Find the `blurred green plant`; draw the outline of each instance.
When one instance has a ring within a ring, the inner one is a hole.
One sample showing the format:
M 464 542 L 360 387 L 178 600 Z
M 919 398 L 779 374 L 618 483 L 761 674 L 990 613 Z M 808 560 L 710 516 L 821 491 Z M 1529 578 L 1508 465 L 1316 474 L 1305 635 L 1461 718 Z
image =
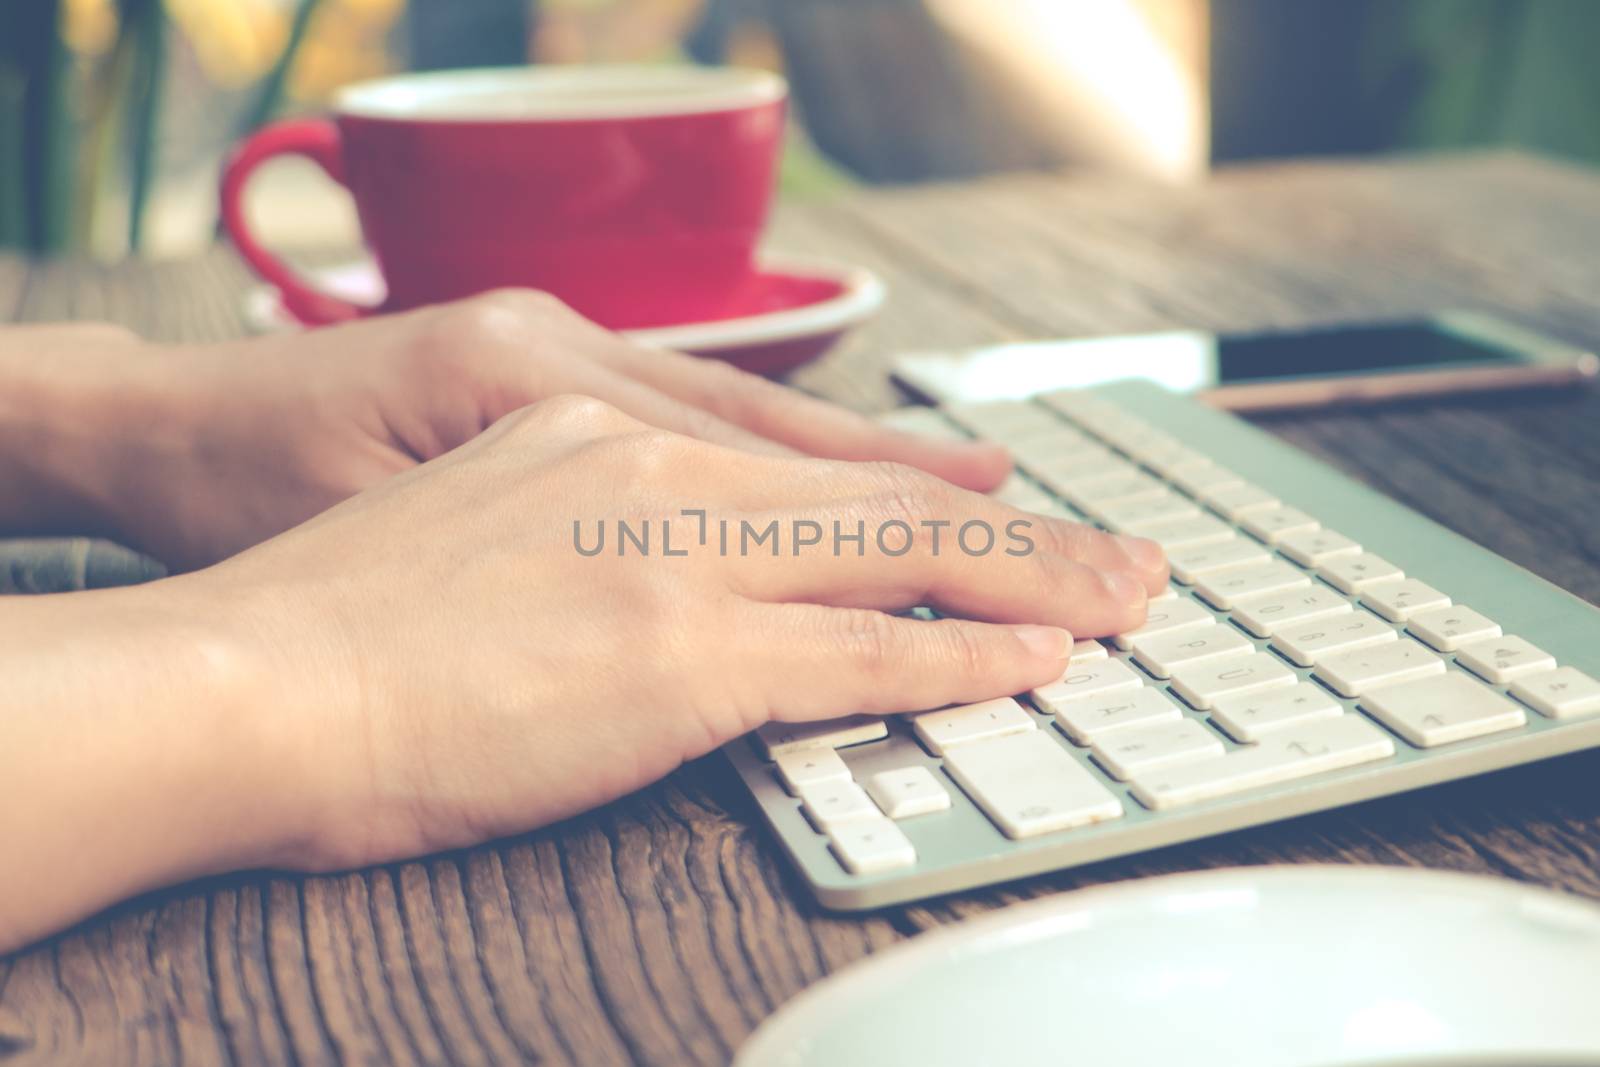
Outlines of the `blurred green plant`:
M 116 35 L 104 55 L 90 60 L 74 55 L 66 43 L 67 3 L 63 0 L 0 0 L 0 245 L 41 253 L 88 249 L 113 180 L 128 189 L 125 248 L 133 253 L 141 250 L 151 194 L 159 163 L 160 119 L 167 71 L 170 27 L 166 0 L 112 0 Z M 271 118 L 282 104 L 289 74 L 320 0 L 298 0 L 286 42 L 264 79 L 240 127 L 243 134 Z
M 68 198 L 61 192 L 70 185 L 71 163 L 66 94 L 67 56 L 59 31 L 62 7 L 60 0 L 16 0 L 0 7 L 0 243 L 41 250 L 65 246 L 69 230 Z

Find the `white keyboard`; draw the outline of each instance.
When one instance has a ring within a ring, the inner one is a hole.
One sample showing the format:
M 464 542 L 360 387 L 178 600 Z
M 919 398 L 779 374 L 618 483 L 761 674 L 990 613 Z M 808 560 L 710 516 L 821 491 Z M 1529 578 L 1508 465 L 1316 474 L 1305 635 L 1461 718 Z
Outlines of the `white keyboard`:
M 727 750 L 787 850 L 824 904 L 841 909 L 871 907 L 1170 844 L 1600 744 L 1600 612 L 1237 420 L 1150 386 L 1132 383 L 1017 402 L 896 412 L 892 421 L 923 433 L 978 436 L 1010 447 L 1020 471 L 995 495 L 1018 507 L 1154 539 L 1169 552 L 1174 580 L 1137 630 L 1103 641 L 1079 641 L 1063 677 L 1026 694 L 912 715 L 766 727 Z

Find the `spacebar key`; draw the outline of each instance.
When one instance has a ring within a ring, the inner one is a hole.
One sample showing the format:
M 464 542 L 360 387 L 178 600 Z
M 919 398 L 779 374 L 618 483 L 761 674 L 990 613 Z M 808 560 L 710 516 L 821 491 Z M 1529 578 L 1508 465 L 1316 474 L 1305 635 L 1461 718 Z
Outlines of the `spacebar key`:
M 1116 818 L 1124 814 L 1121 801 L 1043 730 L 989 738 L 951 747 L 944 755 L 945 769 L 1008 838 L 1023 838 Z
M 1133 778 L 1134 796 L 1149 809 L 1170 809 L 1388 757 L 1395 751 L 1392 739 L 1360 715 L 1347 714 L 1269 733 L 1258 743 L 1212 759 L 1173 765 Z

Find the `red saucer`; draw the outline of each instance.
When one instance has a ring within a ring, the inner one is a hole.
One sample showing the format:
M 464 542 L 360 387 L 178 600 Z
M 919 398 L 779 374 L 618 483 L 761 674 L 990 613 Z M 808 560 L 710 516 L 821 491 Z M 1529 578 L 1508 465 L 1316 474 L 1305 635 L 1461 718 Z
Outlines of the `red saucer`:
M 747 370 L 766 375 L 777 375 L 819 357 L 852 328 L 871 316 L 882 304 L 886 290 L 876 275 L 866 269 L 808 257 L 765 256 L 759 268 L 718 318 L 709 320 L 628 331 L 625 335 L 643 343 L 724 360 Z M 384 292 L 381 279 L 371 261 L 356 261 L 311 272 L 313 281 L 332 292 L 363 303 L 379 303 Z M 247 293 L 244 311 L 247 324 L 257 332 L 275 332 L 300 328 L 271 287 L 260 285 Z

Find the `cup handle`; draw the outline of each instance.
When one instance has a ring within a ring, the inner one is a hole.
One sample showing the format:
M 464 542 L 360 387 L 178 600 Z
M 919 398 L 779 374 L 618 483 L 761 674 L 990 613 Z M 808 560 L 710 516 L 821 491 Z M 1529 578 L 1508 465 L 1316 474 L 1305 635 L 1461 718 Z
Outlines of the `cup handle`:
M 375 308 L 355 303 L 311 285 L 264 246 L 250 233 L 243 208 L 243 190 L 256 168 L 271 157 L 284 154 L 302 155 L 316 163 L 332 180 L 346 186 L 339 130 L 333 122 L 320 119 L 281 121 L 264 127 L 241 143 L 226 162 L 220 188 L 220 209 L 222 224 L 238 251 L 255 272 L 279 290 L 284 308 L 305 325 L 320 325 L 348 321 L 372 312 Z

